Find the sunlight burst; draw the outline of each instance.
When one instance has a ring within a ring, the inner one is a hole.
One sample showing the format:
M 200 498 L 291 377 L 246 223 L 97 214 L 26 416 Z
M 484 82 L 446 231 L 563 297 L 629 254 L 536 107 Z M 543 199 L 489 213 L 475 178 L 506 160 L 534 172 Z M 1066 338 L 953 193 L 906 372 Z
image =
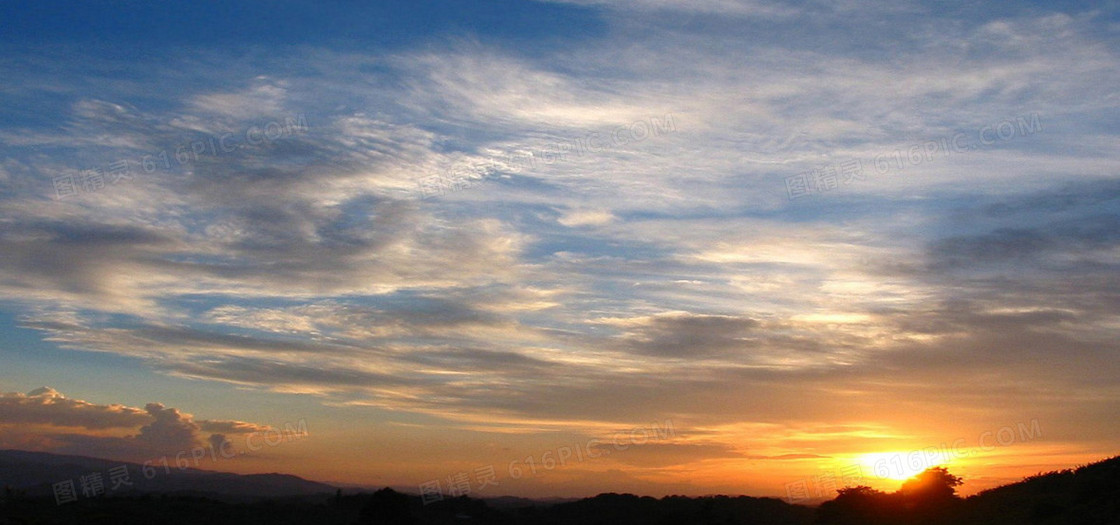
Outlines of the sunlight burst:
M 906 480 L 929 468 L 937 466 L 943 466 L 951 460 L 951 455 L 939 450 L 931 449 L 923 451 L 870 453 L 859 456 L 858 460 L 874 477 L 902 481 Z

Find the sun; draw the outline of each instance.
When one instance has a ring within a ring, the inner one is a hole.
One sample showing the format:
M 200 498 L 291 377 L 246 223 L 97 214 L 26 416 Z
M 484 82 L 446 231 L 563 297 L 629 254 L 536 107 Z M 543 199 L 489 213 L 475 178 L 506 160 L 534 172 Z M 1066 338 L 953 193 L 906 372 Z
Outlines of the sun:
M 879 478 L 903 481 L 917 475 L 929 468 L 945 465 L 951 459 L 946 453 L 930 451 L 891 452 L 871 453 L 860 455 L 857 460 L 864 469 L 864 474 Z

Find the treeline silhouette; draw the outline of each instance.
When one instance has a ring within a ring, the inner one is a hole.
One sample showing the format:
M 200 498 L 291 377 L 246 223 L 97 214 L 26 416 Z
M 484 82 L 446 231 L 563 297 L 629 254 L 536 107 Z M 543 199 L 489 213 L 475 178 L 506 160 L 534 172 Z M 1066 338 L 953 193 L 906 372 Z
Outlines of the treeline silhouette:
M 863 485 L 839 490 L 836 498 L 813 508 L 769 498 L 715 496 L 699 497 L 670 496 L 659 498 L 610 493 L 571 502 L 549 505 L 541 503 L 499 508 L 480 499 L 458 497 L 423 505 L 420 498 L 387 488 L 371 493 L 345 495 L 341 493 L 303 496 L 238 503 L 193 496 L 151 494 L 90 499 L 59 506 L 51 498 L 29 497 L 8 487 L 0 501 L 0 524 L 222 524 L 427 525 L 460 524 L 531 525 L 806 525 L 857 524 L 862 525 L 1027 524 L 1120 525 L 1120 456 L 1078 468 L 1037 475 L 962 499 L 955 493 L 962 480 L 943 468 L 933 467 L 903 484 L 900 490 L 890 494 Z

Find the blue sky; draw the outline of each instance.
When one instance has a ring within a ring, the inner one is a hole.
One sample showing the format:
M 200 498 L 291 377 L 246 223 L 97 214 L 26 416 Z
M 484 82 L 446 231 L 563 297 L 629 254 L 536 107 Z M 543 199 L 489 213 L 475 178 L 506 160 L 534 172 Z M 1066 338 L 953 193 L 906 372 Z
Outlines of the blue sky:
M 784 483 L 876 453 L 907 450 L 1037 419 L 1045 438 L 1002 448 L 956 466 L 976 488 L 1116 453 L 1119 227 L 1117 3 L 797 3 L 734 1 L 254 3 L 171 5 L 139 2 L 2 4 L 0 11 L 0 313 L 0 446 L 142 458 L 206 441 L 207 434 L 307 419 L 315 438 L 216 469 L 287 471 L 319 479 L 406 486 L 650 423 L 672 421 L 678 435 L 627 456 L 579 464 L 549 479 L 503 480 L 504 494 L 579 495 L 605 491 L 782 494 Z M 145 424 L 189 426 L 188 442 L 151 440 Z M 78 425 L 91 410 L 120 424 L 103 428 Z M 158 401 L 176 414 L 141 408 Z

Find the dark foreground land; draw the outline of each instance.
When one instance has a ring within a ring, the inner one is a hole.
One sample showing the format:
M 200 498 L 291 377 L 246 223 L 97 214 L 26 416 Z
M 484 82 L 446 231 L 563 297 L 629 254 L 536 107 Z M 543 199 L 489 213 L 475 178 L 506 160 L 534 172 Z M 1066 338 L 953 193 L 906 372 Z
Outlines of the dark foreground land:
M 392 524 L 617 525 L 854 524 L 864 525 L 951 524 L 1067 524 L 1120 525 L 1120 456 L 1076 469 L 1039 475 L 963 499 L 954 495 L 954 487 L 960 481 L 943 469 L 932 469 L 891 495 L 862 486 L 841 490 L 838 496 L 816 508 L 788 504 L 778 499 L 718 496 L 694 498 L 673 496 L 658 499 L 624 494 L 605 494 L 577 501 L 557 504 L 492 505 L 482 500 L 460 497 L 423 505 L 420 498 L 385 489 L 369 494 L 322 494 L 239 502 L 197 495 L 171 494 L 133 494 L 87 499 L 59 506 L 50 496 L 30 496 L 8 487 L 0 504 L 0 524 L 270 524 Z

